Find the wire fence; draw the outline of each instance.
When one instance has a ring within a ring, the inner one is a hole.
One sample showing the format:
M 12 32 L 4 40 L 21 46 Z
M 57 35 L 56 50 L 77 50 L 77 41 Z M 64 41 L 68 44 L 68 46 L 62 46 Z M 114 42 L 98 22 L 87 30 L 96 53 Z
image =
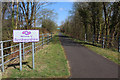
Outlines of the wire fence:
M 17 58 L 21 58 L 20 55 L 21 53 L 23 61 L 25 57 L 24 58 L 25 54 L 33 53 L 31 52 L 35 51 L 34 52 L 38 50 L 39 50 L 40 47 L 43 47 L 43 45 L 47 44 L 51 41 L 49 40 L 52 40 L 52 33 L 48 33 L 46 34 L 41 34 L 40 37 L 40 41 L 39 42 L 35 42 L 34 44 L 29 42 L 15 43 L 14 44 L 13 40 L 0 41 L 0 46 L 1 44 L 0 49 L 1 54 L 0 57 L 0 61 L 1 61 L 0 65 L 2 72 L 4 72 L 5 66 L 5 64 L 10 62 L 11 61 Z M 21 59 L 20 60 L 21 62 Z M 21 69 L 21 66 L 20 67 Z

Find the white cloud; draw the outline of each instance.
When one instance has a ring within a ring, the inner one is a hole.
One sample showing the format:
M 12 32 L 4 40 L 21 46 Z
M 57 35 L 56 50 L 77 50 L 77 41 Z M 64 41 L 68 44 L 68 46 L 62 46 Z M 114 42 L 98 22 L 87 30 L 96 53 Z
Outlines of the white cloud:
M 59 8 L 60 11 L 63 11 L 65 9 L 63 8 Z

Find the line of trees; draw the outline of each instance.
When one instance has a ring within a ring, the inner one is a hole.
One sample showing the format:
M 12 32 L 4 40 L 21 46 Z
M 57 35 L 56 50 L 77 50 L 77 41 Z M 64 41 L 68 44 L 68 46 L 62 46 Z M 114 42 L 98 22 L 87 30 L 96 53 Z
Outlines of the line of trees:
M 57 15 L 54 11 L 47 8 L 46 7 L 53 4 L 54 3 L 42 2 L 18 2 L 19 1 L 15 2 L 14 1 L 14 0 L 11 1 L 13 2 L 2 2 L 2 41 L 7 40 L 12 40 L 13 38 L 13 30 L 16 29 L 20 30 L 20 29 L 24 30 L 25 28 L 25 30 L 30 29 L 28 30 L 33 29 L 37 29 L 40 31 L 40 35 L 42 33 L 49 33 L 55 31 L 57 27 L 57 24 L 55 23 L 55 19 Z M 4 42 L 4 47 L 9 47 L 17 43 L 10 42 L 6 42 L 5 44 Z M 4 54 L 7 54 L 13 51 L 14 51 L 13 48 L 10 48 L 11 49 L 4 50 Z M 16 48 L 14 48 L 14 49 L 18 49 Z
M 46 6 L 51 5 L 52 5 L 52 3 L 44 2 L 17 2 L 19 1 L 15 2 L 13 1 L 11 2 L 2 2 L 2 26 L 3 24 L 2 30 L 3 28 L 2 32 L 3 36 L 2 34 L 2 40 L 5 40 L 12 39 L 12 35 L 13 29 L 40 29 L 40 31 L 41 33 L 46 31 L 47 32 L 52 32 L 54 29 L 55 31 L 55 29 L 57 25 L 55 23 L 55 18 L 54 20 L 53 16 L 56 16 L 56 12 L 55 14 L 54 11 L 46 8 Z M 46 23 L 48 24 L 52 24 L 51 23 L 55 26 L 50 26 L 48 29 L 48 25 L 46 25 L 42 22 L 46 19 Z M 43 24 L 44 26 L 44 27 L 42 26 Z M 45 16 L 46 18 L 44 18 Z
M 92 43 L 99 42 L 100 42 L 101 39 L 104 35 L 105 39 L 106 45 L 108 47 L 112 47 L 113 45 L 113 41 L 115 41 L 115 38 L 116 36 L 118 41 L 118 36 L 120 36 L 120 2 L 88 2 L 90 3 L 86 2 L 75 2 L 73 6 L 73 8 L 70 12 L 71 14 L 61 26 L 62 28 L 61 30 L 67 34 L 71 35 L 71 36 L 81 40 L 86 40 L 84 41 L 89 40 L 94 42 Z

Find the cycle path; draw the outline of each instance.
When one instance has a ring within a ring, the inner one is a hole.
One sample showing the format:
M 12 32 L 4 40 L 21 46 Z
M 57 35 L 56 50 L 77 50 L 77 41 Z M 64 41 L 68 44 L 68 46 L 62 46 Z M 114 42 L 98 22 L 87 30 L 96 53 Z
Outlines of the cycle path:
M 73 41 L 70 39 L 68 38 L 70 37 L 65 36 L 60 33 L 58 34 L 60 35 L 58 35 L 60 39 L 62 45 L 65 51 L 66 56 L 69 62 L 71 75 L 70 77 L 73 78 L 118 78 L 118 65 L 115 63 L 94 52 L 86 48 L 78 43 Z

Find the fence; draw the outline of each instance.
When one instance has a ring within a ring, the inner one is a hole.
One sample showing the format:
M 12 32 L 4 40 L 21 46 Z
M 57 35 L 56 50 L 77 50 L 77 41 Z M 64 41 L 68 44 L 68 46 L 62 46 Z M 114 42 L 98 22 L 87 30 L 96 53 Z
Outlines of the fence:
M 100 47 L 105 48 L 109 48 L 116 51 L 120 52 L 120 36 L 114 36 L 106 35 L 108 36 L 104 35 L 87 35 L 87 38 L 85 34 L 85 41 L 91 42 L 91 44 L 98 45 Z
M 41 46 L 43 47 L 43 45 L 47 44 L 51 41 L 49 40 L 52 40 L 52 32 L 51 34 L 47 33 L 48 34 L 41 34 L 40 37 L 40 41 L 38 42 L 33 43 L 35 42 L 32 43 L 32 44 L 28 42 L 18 43 L 13 43 L 13 40 L 0 41 L 1 48 L 0 49 L 1 53 L 0 60 L 1 58 L 1 63 L 0 64 L 2 72 L 4 72 L 4 68 L 5 64 L 17 58 L 21 59 L 20 60 L 20 70 L 22 70 L 22 57 L 24 61 L 24 58 L 25 54 L 32 52 L 33 54 L 33 56 L 34 56 L 34 52 Z M 10 44 L 10 46 L 4 47 L 5 44 Z M 33 57 L 33 70 L 34 68 L 34 57 Z M 12 57 L 10 60 L 9 58 L 12 56 Z

